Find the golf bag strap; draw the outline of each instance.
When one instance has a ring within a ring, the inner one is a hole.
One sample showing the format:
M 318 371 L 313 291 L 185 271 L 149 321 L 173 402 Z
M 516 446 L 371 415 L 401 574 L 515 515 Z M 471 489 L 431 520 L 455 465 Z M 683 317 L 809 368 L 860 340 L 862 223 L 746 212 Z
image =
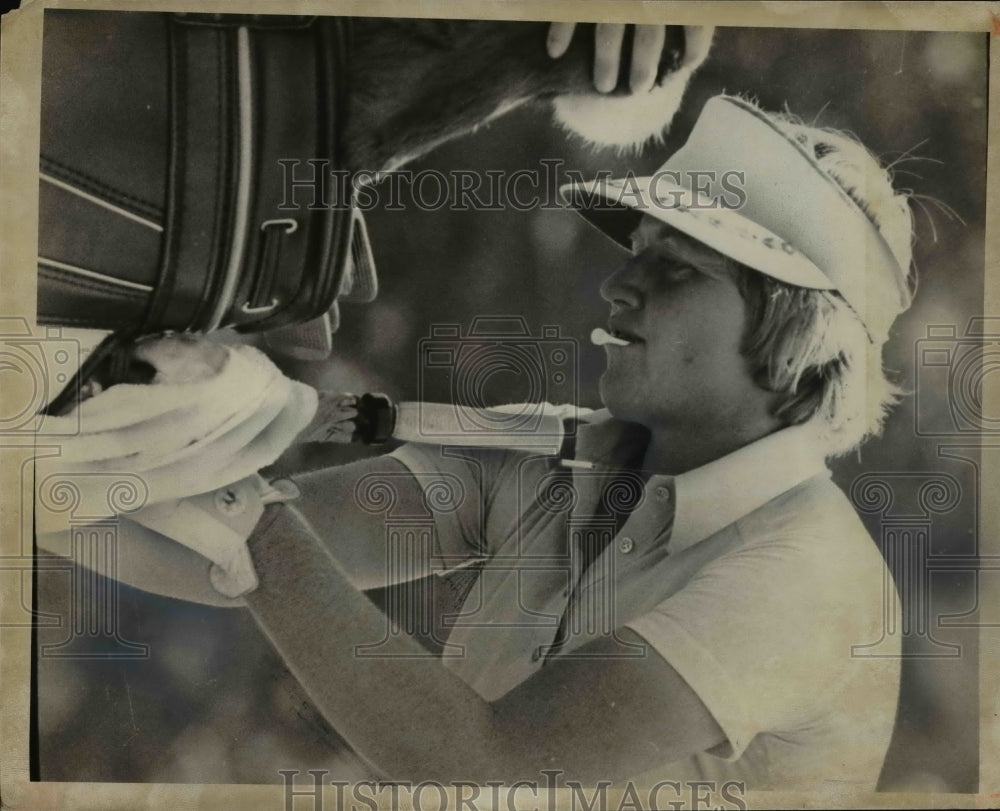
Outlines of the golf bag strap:
M 328 205 L 299 206 L 285 199 L 287 171 L 320 157 L 325 173 L 341 165 L 340 131 L 346 111 L 348 24 L 340 20 L 258 19 L 243 14 L 238 20 L 212 15 L 172 15 L 169 28 L 170 54 L 170 129 L 165 232 L 159 272 L 145 315 L 143 333 L 174 329 L 208 331 L 227 326 L 261 330 L 317 318 L 333 306 L 350 246 L 351 197 L 332 187 Z

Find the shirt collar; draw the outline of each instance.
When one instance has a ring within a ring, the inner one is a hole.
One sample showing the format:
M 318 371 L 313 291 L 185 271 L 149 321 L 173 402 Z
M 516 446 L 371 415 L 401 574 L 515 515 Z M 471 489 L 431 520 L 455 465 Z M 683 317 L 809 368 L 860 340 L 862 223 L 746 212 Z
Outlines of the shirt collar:
M 804 481 L 820 473 L 828 474 L 823 451 L 812 428 L 803 425 L 782 429 L 705 465 L 674 477 L 658 474 L 651 475 L 647 488 L 654 488 L 673 479 L 675 504 L 674 520 L 669 546 L 671 552 L 679 552 L 712 535 Z M 615 419 L 604 409 L 589 414 L 578 430 L 577 458 L 603 465 L 622 466 L 625 459 L 635 460 L 637 444 L 644 450 L 649 433 L 640 426 Z
M 674 477 L 676 500 L 673 532 L 669 544 L 671 551 L 680 551 L 715 533 L 813 476 L 828 472 L 823 453 L 817 443 L 815 432 L 806 426 L 794 426 L 776 432 L 708 464 Z

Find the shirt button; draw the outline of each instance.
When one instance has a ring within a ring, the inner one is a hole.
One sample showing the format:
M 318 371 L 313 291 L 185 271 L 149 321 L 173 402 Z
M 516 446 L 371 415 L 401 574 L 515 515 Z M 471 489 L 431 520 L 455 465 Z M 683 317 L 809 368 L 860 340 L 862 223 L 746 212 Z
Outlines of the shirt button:
M 619 547 L 620 551 L 624 554 L 628 554 L 633 550 L 634 546 L 634 542 L 632 538 L 629 537 L 625 537 L 620 540 Z
M 662 502 L 666 502 L 670 500 L 670 491 L 668 487 L 661 485 L 656 487 L 655 491 L 655 495 L 658 500 Z
M 537 662 L 541 656 L 540 650 L 537 648 L 532 652 L 531 659 L 533 662 Z

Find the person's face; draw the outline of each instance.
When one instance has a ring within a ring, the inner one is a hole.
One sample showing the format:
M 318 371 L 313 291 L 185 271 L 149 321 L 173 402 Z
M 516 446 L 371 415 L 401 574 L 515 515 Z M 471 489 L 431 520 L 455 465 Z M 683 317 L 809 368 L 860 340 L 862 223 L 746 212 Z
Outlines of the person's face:
M 612 305 L 607 330 L 631 343 L 626 346 L 606 345 L 607 367 L 600 381 L 602 400 L 614 416 L 656 428 L 735 428 L 742 418 L 758 412 L 754 406 L 768 395 L 754 383 L 740 348 L 746 325 L 745 304 L 723 256 L 646 214 L 632 235 L 634 256 L 602 283 L 601 296 Z

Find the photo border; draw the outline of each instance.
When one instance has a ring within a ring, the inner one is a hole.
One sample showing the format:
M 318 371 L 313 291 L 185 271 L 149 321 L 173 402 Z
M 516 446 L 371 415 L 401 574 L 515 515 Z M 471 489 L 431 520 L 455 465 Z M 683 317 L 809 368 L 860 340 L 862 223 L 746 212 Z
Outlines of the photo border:
M 31 534 L 31 458 L 35 451 L 33 437 L 0 437 L 0 568 L 7 569 L 0 578 L 0 803 L 10 808 L 284 808 L 284 788 L 280 785 L 238 785 L 51 783 L 29 782 L 29 743 L 31 628 L 4 624 L 21 609 L 22 585 L 30 588 Z M 418 4 L 399 0 L 298 0 L 290 5 L 295 13 L 519 20 L 577 20 L 765 27 L 964 31 L 992 32 L 989 51 L 988 133 L 1000 136 L 1000 3 L 966 2 L 961 3 L 719 2 L 637 2 L 617 0 L 423 0 Z M 20 316 L 35 322 L 38 166 L 22 157 L 38 155 L 41 87 L 41 29 L 44 9 L 277 13 L 274 0 L 216 0 L 209 2 L 146 0 L 107 0 L 100 2 L 36 0 L 3 18 L 0 76 L 0 265 L 4 270 L 0 317 Z M 808 806 L 894 808 L 1000 807 L 1000 647 L 997 629 L 981 628 L 979 657 L 980 745 L 980 794 L 884 793 L 880 792 L 824 794 L 776 791 L 746 793 L 748 807 L 799 808 Z M 984 314 L 1000 314 L 1000 146 L 992 136 L 987 149 L 987 179 Z M 982 504 L 978 522 L 983 555 L 1000 556 L 1000 511 L 986 496 L 1000 491 L 1000 453 L 982 454 Z M 986 604 L 1000 605 L 1000 591 L 989 578 L 979 584 Z M 0 396 L 21 402 L 30 380 L 10 386 Z M 335 808 L 336 790 L 326 787 L 324 807 Z M 568 791 L 556 791 L 560 807 L 568 807 Z M 609 803 L 621 795 L 609 790 Z

